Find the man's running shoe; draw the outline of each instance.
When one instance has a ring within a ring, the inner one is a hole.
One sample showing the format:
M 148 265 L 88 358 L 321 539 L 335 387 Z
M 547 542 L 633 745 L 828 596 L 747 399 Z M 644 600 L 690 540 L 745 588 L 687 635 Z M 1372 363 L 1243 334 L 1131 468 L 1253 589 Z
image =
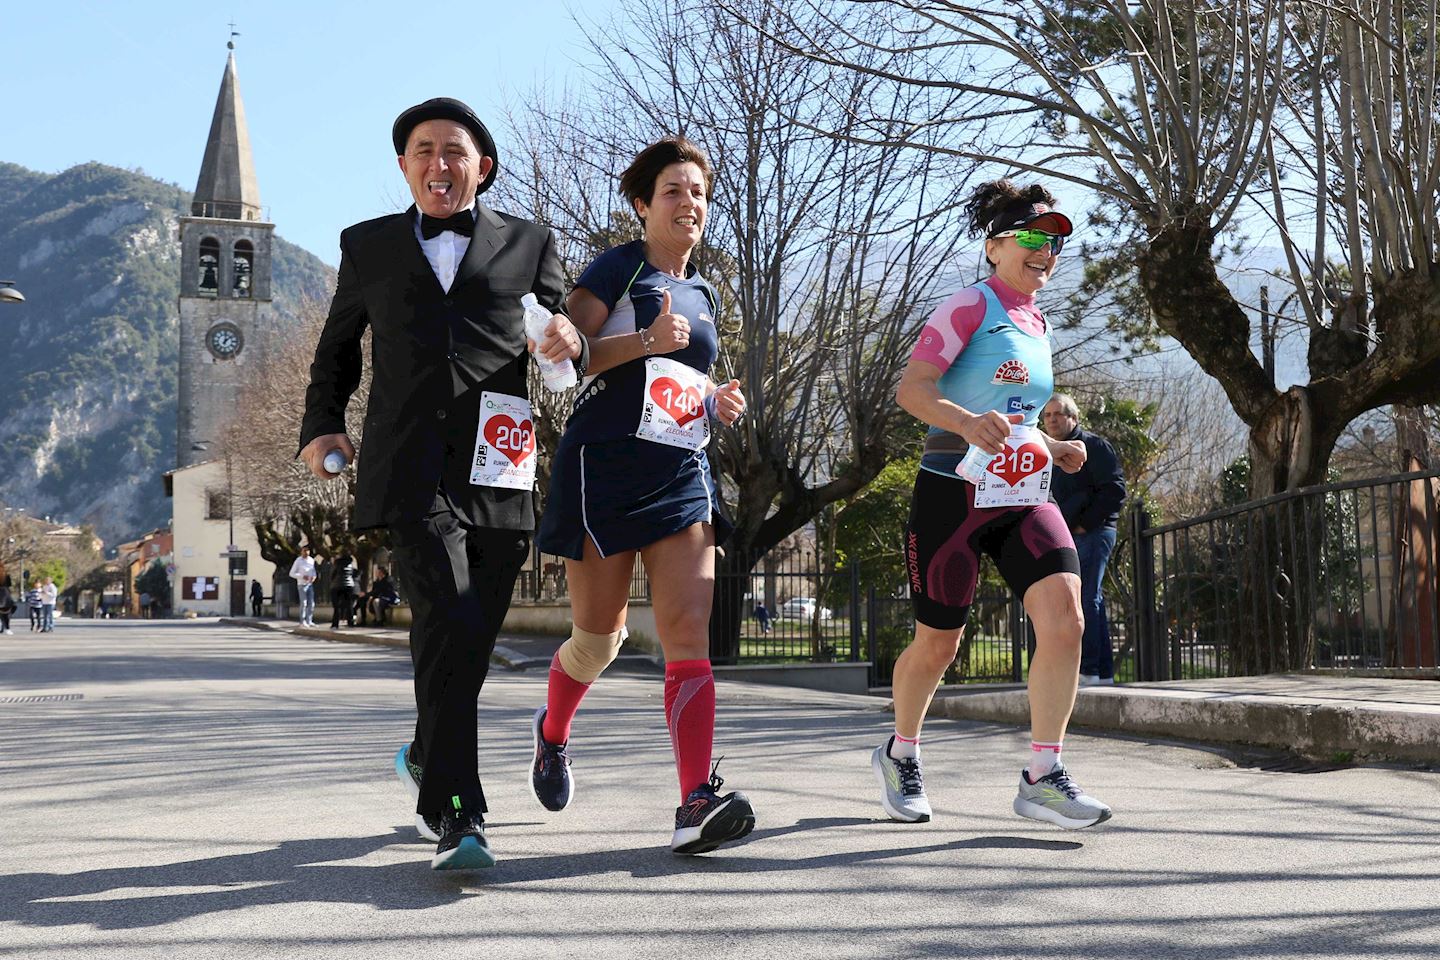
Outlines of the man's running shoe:
M 1049 773 L 1032 783 L 1027 772 L 1023 769 L 1018 793 L 1013 803 L 1014 812 L 1026 818 L 1050 822 L 1067 829 L 1079 829 L 1105 822 L 1111 818 L 1112 812 L 1108 806 L 1083 792 L 1066 771 L 1062 764 L 1057 763 Z
M 919 757 L 896 759 L 890 756 L 889 749 L 894 740 L 893 736 L 886 744 L 876 748 L 872 755 L 872 768 L 882 788 L 881 798 L 882 806 L 891 819 L 904 822 L 928 822 L 932 815 L 932 809 L 925 793 Z
M 530 778 L 533 794 L 545 808 L 552 811 L 560 811 L 566 809 L 572 799 L 574 786 L 569 757 L 566 751 L 567 744 L 552 744 L 545 740 L 543 733 L 543 723 L 547 707 L 541 706 L 533 717 L 532 730 L 534 749 Z
M 671 848 L 676 854 L 691 855 L 712 851 L 724 843 L 744 837 L 754 829 L 755 813 L 747 797 L 739 791 L 720 796 L 717 792 L 724 782 L 713 769 L 709 782 L 690 792 L 684 804 L 677 808 Z
M 409 761 L 409 744 L 401 747 L 395 757 L 395 773 L 410 794 L 413 808 L 418 802 L 423 768 Z M 439 816 L 431 817 L 417 814 L 415 818 L 416 828 L 422 838 L 431 842 L 439 842 L 441 825 Z
M 483 833 L 483 815 L 462 808 L 458 797 L 452 797 L 454 808 L 446 810 L 440 815 L 441 834 L 432 863 L 432 870 L 466 870 L 494 867 L 496 860 Z

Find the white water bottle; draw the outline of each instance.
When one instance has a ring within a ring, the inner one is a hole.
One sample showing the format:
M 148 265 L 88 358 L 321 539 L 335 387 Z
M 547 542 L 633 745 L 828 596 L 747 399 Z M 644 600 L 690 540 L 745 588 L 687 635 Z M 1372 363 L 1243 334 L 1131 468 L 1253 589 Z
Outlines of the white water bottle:
M 981 447 L 972 443 L 956 469 L 956 474 L 972 484 L 977 485 L 985 478 L 987 465 L 994 459 L 994 455 L 985 452 Z
M 546 388 L 552 392 L 560 392 L 573 386 L 577 380 L 572 361 L 568 358 L 558 362 L 549 361 L 536 350 L 535 356 Z M 520 299 L 524 309 L 524 324 L 526 333 L 538 346 L 545 339 L 545 331 L 552 318 L 552 314 L 538 303 L 536 296 L 532 293 L 527 293 Z
M 346 458 L 340 449 L 333 449 L 324 457 L 323 466 L 328 473 L 335 474 L 339 474 L 347 467 L 348 463 Z

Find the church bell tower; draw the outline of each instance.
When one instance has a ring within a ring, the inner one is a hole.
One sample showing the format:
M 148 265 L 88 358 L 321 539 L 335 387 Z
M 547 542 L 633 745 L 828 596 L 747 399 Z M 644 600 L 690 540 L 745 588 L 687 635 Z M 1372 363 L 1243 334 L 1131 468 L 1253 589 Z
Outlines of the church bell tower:
M 241 386 L 272 323 L 271 282 L 273 223 L 267 222 L 261 207 L 242 100 L 239 89 L 232 40 L 189 216 L 180 218 L 182 276 L 179 303 L 179 350 L 177 430 L 177 468 L 215 458 L 223 445 L 224 432 L 234 418 Z

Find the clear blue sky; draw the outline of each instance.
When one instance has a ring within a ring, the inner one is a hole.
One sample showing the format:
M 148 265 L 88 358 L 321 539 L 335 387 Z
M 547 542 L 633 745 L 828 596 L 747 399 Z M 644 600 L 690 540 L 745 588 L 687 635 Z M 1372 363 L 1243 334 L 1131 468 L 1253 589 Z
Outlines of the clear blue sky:
M 577 63 L 587 58 L 583 29 L 570 16 L 579 0 L 490 0 L 434 5 L 356 0 L 256 0 L 235 4 L 82 1 L 74 3 L 7 3 L 0 30 L 5 42 L 0 57 L 0 159 L 49 173 L 91 160 L 131 168 L 193 190 L 226 58 L 229 20 L 237 23 L 237 66 L 263 204 L 282 235 L 335 265 L 339 231 L 346 225 L 394 210 L 409 195 L 395 162 L 388 131 L 402 109 L 432 96 L 452 95 L 468 102 L 496 133 L 503 168 L 506 146 L 500 111 L 538 83 L 562 84 L 578 75 Z M 583 0 L 583 19 L 604 18 L 610 0 Z

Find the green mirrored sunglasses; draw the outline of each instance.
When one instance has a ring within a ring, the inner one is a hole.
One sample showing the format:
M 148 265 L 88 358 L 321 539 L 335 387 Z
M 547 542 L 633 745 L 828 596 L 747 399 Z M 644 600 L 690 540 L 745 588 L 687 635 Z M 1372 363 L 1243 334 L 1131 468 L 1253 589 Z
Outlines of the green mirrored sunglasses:
M 1032 229 L 1018 229 L 1014 230 L 1003 231 L 994 235 L 993 239 L 1013 237 L 1020 246 L 1028 250 L 1037 250 L 1050 243 L 1052 254 L 1058 255 L 1064 245 L 1065 237 L 1048 233 L 1044 231 Z

